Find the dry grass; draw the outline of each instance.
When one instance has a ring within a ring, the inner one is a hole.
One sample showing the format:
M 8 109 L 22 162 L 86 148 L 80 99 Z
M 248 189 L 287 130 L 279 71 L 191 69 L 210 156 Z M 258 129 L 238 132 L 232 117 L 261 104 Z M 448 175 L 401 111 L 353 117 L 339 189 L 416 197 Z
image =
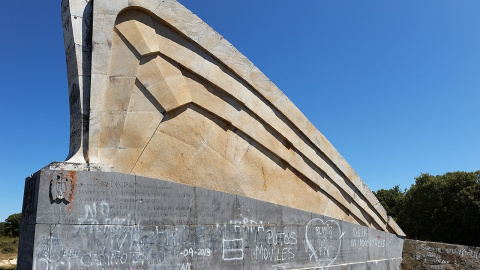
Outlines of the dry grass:
M 17 237 L 7 237 L 1 236 L 0 239 L 0 260 L 11 260 L 16 258 L 17 257 L 19 238 Z

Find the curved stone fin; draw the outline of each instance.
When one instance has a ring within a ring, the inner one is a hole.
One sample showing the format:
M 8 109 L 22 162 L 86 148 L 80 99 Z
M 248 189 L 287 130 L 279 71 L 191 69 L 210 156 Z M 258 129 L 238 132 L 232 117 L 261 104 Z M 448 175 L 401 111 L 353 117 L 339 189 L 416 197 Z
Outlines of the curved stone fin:
M 91 106 L 88 153 L 90 161 L 108 164 L 118 171 L 159 178 L 215 189 L 303 209 L 382 230 L 403 234 L 394 221 L 387 218 L 386 212 L 370 190 L 338 152 L 287 97 L 257 68 L 222 37 L 192 13 L 174 0 L 155 1 L 147 0 L 96 0 L 94 6 L 94 20 Z M 148 107 L 148 111 L 140 111 L 140 107 Z
M 168 112 L 192 101 L 190 93 L 185 82 L 184 77 L 177 64 L 170 62 L 158 55 L 141 62 L 140 64 L 139 71 L 137 78 L 156 99 L 163 107 Z
M 142 12 L 137 13 L 131 13 L 125 14 L 128 16 L 122 16 L 115 26 L 118 31 L 122 33 L 122 34 L 127 40 L 136 50 L 141 56 L 147 55 L 153 52 L 159 52 L 159 45 L 156 39 L 156 35 L 155 30 L 153 27 L 153 21 L 152 17 L 147 14 Z

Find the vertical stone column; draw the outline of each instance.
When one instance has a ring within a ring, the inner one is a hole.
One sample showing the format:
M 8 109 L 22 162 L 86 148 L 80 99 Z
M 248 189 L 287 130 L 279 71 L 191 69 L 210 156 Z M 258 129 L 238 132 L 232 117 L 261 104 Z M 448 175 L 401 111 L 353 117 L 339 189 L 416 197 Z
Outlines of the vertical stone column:
M 70 146 L 67 161 L 72 162 L 88 162 L 87 156 L 90 102 L 91 69 L 92 47 L 92 20 L 93 0 L 62 0 L 62 16 L 66 58 L 69 89 L 70 117 Z

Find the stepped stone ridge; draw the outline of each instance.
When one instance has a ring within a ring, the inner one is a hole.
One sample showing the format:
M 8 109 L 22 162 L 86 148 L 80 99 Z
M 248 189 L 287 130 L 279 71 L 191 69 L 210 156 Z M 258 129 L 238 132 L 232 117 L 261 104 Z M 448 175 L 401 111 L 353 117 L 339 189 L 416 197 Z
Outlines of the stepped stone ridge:
M 386 212 L 374 195 L 340 154 L 287 97 L 256 67 L 219 34 L 186 8 L 174 0 L 62 0 L 62 10 L 69 89 L 71 124 L 70 147 L 66 162 L 52 164 L 26 179 L 19 256 L 19 269 L 92 269 L 185 269 L 346 269 L 400 269 L 404 233 Z
M 366 185 L 338 152 L 301 112 L 265 75 L 218 33 L 176 1 L 127 0 L 107 1 L 64 0 L 62 6 L 71 106 L 71 139 L 68 162 L 103 164 L 114 171 L 173 181 L 245 196 L 325 215 L 403 236 L 402 232 L 393 219 L 389 219 L 384 209 Z

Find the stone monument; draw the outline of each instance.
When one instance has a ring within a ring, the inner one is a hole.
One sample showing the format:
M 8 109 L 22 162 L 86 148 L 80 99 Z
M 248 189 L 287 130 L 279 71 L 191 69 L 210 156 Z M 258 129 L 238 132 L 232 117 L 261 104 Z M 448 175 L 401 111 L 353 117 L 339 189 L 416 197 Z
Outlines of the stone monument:
M 258 269 L 400 269 L 404 234 L 360 178 L 330 143 L 265 75 L 219 34 L 175 0 L 62 0 L 62 10 L 69 88 L 71 123 L 70 151 L 66 162 L 51 164 L 26 179 L 23 209 L 18 269 Z

